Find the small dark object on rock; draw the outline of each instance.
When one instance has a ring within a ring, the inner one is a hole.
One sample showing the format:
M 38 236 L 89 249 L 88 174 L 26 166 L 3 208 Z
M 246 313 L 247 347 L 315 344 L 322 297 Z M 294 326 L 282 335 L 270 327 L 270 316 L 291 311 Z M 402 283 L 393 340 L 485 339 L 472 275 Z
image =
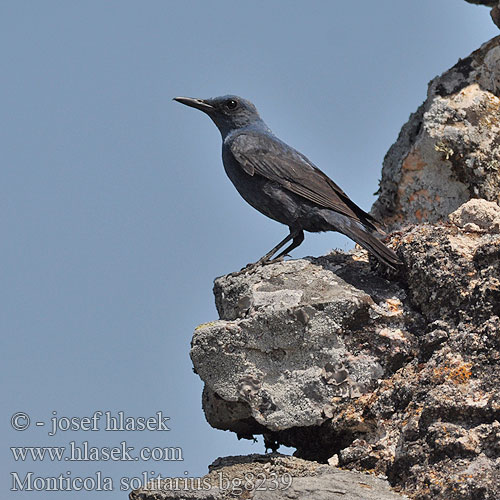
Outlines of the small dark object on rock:
M 495 25 L 500 28 L 500 2 L 499 4 L 493 7 L 490 13 L 492 19 Z

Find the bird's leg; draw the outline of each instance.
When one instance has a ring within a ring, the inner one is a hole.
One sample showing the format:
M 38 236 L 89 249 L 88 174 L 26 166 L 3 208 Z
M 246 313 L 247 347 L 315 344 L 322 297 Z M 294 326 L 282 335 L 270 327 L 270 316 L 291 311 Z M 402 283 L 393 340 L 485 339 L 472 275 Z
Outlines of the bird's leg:
M 293 233 L 294 234 L 292 243 L 276 257 L 273 259 L 268 262 L 274 262 L 279 260 L 301 244 L 304 240 L 304 233 L 302 230 L 298 230 Z
M 291 240 L 291 239 L 296 237 L 296 232 L 293 232 L 291 230 L 289 235 L 288 235 L 273 248 L 268 252 L 260 259 L 254 264 L 257 265 L 261 265 L 270 261 L 271 257 L 287 243 Z
M 268 252 L 260 259 L 256 262 L 248 265 L 241 270 L 238 274 L 245 272 L 250 271 L 260 266 L 268 263 L 275 262 L 279 260 L 290 251 L 300 245 L 304 239 L 304 234 L 302 230 L 290 230 L 290 234 L 288 235 L 273 248 Z M 271 260 L 271 257 L 287 243 L 292 239 L 293 240 L 292 244 L 284 251 L 279 254 L 276 258 Z

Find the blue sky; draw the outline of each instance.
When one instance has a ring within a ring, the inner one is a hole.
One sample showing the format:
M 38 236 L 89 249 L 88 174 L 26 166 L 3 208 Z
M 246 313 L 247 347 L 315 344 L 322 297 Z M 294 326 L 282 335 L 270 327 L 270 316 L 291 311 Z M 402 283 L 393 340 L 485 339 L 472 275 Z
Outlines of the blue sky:
M 106 498 L 126 498 L 118 479 L 147 472 L 200 476 L 217 456 L 263 452 L 263 443 L 253 444 L 207 426 L 201 408 L 201 382 L 192 371 L 189 356 L 190 335 L 197 324 L 217 318 L 211 290 L 213 279 L 256 260 L 287 234 L 287 229 L 246 206 L 225 176 L 220 159 L 220 134 L 207 117 L 170 100 L 177 95 L 204 97 L 235 93 L 253 101 L 275 134 L 305 154 L 336 181 L 362 207 L 369 210 L 376 192 L 383 157 L 409 116 L 425 98 L 427 82 L 498 33 L 486 9 L 455 0 L 317 1 L 147 1 L 1 0 L 0 5 L 1 177 L 1 328 L 3 477 L 11 488 L 11 472 L 41 476 L 94 476 L 97 470 L 114 479 L 114 492 L 100 494 Z M 67 446 L 72 440 L 100 447 L 117 445 L 182 447 L 184 462 L 178 462 L 14 462 L 9 446 Z M 46 435 L 53 412 L 66 417 L 90 417 L 97 410 L 148 418 L 160 410 L 171 419 L 169 432 L 61 432 L 51 437 Z M 348 249 L 352 243 L 335 233 L 309 235 L 293 256 L 320 255 L 336 247 Z M 23 411 L 48 425 L 15 432 L 8 422 L 15 411 Z M 51 498 L 54 493 L 11 493 L 12 497 Z

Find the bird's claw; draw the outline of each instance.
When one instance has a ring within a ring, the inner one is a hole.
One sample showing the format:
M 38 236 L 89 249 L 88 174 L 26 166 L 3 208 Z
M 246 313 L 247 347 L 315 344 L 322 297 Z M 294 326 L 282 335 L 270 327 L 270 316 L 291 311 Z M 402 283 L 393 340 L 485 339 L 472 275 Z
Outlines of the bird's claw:
M 238 276 L 243 274 L 255 272 L 258 268 L 267 265 L 276 263 L 283 262 L 285 257 L 291 257 L 288 253 L 277 257 L 273 259 L 261 259 L 256 262 L 248 264 L 239 271 L 234 272 L 229 274 L 232 276 Z
M 267 261 L 263 263 L 264 265 L 276 263 L 281 262 L 285 261 L 284 260 L 285 255 L 281 256 L 279 256 L 271 260 Z
M 238 276 L 244 274 L 253 272 L 261 265 L 260 261 L 257 262 L 248 264 L 239 271 L 237 271 L 230 273 L 230 276 Z

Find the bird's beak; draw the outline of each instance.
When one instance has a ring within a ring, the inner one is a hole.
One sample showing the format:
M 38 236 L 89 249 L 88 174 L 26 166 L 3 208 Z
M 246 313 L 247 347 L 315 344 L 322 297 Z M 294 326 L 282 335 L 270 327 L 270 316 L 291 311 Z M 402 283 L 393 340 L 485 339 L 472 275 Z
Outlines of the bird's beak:
M 173 100 L 194 108 L 198 109 L 205 112 L 208 112 L 214 109 L 214 107 L 202 99 L 185 97 L 175 97 Z

